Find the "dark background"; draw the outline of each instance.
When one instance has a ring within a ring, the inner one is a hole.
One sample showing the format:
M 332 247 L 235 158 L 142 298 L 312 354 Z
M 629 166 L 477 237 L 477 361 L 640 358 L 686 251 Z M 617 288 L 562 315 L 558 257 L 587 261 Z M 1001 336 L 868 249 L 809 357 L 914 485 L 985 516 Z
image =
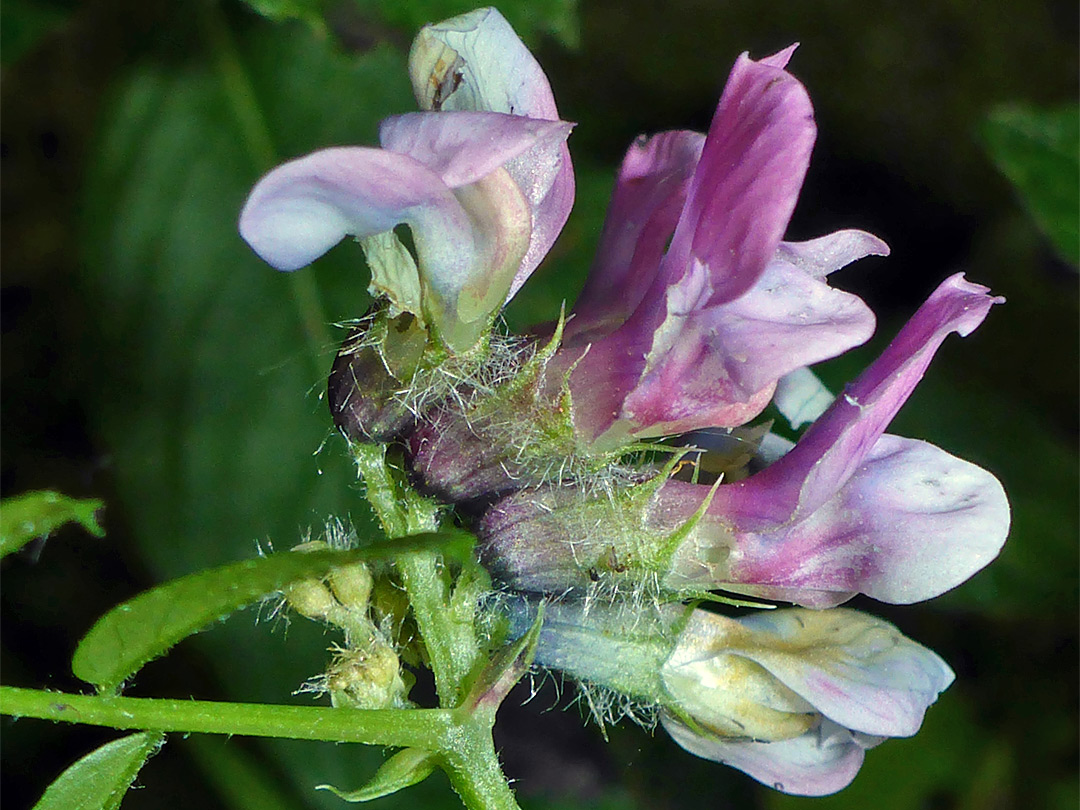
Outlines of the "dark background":
M 288 546 L 331 514 L 369 520 L 341 446 L 330 434 L 319 392 L 339 333 L 305 334 L 297 303 L 305 285 L 315 284 L 323 308 L 306 313 L 322 325 L 363 313 L 366 278 L 357 246 L 345 243 L 301 277 L 276 274 L 252 256 L 234 233 L 237 212 L 254 179 L 276 162 L 331 144 L 371 143 L 380 117 L 412 109 L 403 56 L 418 25 L 468 9 L 450 2 L 328 4 L 299 21 L 269 22 L 238 3 L 103 0 L 74 4 L 6 0 L 3 11 L 0 147 L 2 151 L 2 495 L 44 487 L 106 500 L 104 540 L 70 529 L 2 564 L 2 683 L 79 691 L 68 662 L 77 639 L 111 605 L 163 579 L 253 554 L 257 543 Z M 983 122 L 1001 103 L 1053 107 L 1077 99 L 1077 10 L 1074 2 L 663 2 L 514 2 L 501 7 L 546 67 L 564 118 L 579 122 L 570 140 L 580 187 L 574 213 L 558 245 L 507 313 L 514 328 L 549 319 L 581 288 L 621 151 L 639 132 L 706 127 L 728 71 L 739 51 L 762 57 L 799 40 L 790 70 L 806 83 L 817 112 L 820 138 L 789 236 L 804 239 L 846 226 L 872 230 L 893 246 L 891 258 L 866 260 L 836 275 L 834 283 L 864 297 L 880 316 L 877 339 L 820 370 L 834 388 L 858 373 L 939 281 L 959 269 L 1008 299 L 972 337 L 950 340 L 891 430 L 931 441 L 998 474 L 1015 509 L 1013 532 L 999 561 L 957 590 L 929 604 L 905 608 L 858 603 L 942 654 L 959 675 L 916 737 L 877 748 L 850 789 L 822 801 L 784 797 L 630 725 L 613 730 L 609 744 L 548 681 L 528 706 L 524 687 L 505 704 L 496 735 L 524 806 L 577 808 L 786 807 L 964 808 L 1077 807 L 1077 275 L 1037 227 L 985 150 Z M 206 808 L 341 806 L 313 784 L 356 787 L 372 773 L 380 753 L 351 746 L 177 737 L 145 769 L 125 808 L 197 805 Z M 128 694 L 280 702 L 322 667 L 331 638 L 310 624 L 261 621 L 248 609 L 141 672 Z M 65 765 L 114 735 L 108 731 L 2 719 L 4 805 L 27 808 Z M 458 806 L 443 777 L 437 776 L 375 807 Z

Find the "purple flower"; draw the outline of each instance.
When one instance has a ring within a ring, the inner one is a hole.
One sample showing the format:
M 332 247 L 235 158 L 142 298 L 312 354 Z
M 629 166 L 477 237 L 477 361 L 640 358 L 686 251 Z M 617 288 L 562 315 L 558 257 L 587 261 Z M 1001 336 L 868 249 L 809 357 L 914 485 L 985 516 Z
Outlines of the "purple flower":
M 736 61 L 707 136 L 685 131 L 666 132 L 633 144 L 620 170 L 593 271 L 568 323 L 556 373 L 575 367 L 569 379 L 577 433 L 596 447 L 618 446 L 632 437 L 664 436 L 704 428 L 742 425 L 768 405 L 778 381 L 788 373 L 839 354 L 870 338 L 875 317 L 859 298 L 827 286 L 826 275 L 865 255 L 888 255 L 888 247 L 878 238 L 859 231 L 841 231 L 804 243 L 781 242 L 802 185 L 816 133 L 812 107 L 804 86 L 784 70 L 794 47 L 756 62 L 743 55 Z
M 826 275 L 866 255 L 888 255 L 888 246 L 871 234 L 846 229 L 801 244 L 782 240 L 807 169 L 816 130 L 807 90 L 784 68 L 795 46 L 761 61 L 738 57 L 707 135 L 675 130 L 639 140 L 630 149 L 620 169 L 592 273 L 565 327 L 560 346 L 532 387 L 519 385 L 500 402 L 486 401 L 474 412 L 436 411 L 420 424 L 409 440 L 414 469 L 431 488 L 454 502 L 551 480 L 551 471 L 590 470 L 638 439 L 671 435 L 705 428 L 743 425 L 769 404 L 781 380 L 866 341 L 874 330 L 875 316 L 859 298 L 828 286 Z M 506 425 L 515 425 L 514 434 L 530 436 L 526 453 L 507 449 Z
M 424 112 L 391 117 L 380 125 L 380 149 L 357 147 L 327 149 L 279 166 L 256 184 L 240 216 L 240 234 L 264 260 L 280 270 L 293 271 L 315 260 L 348 234 L 361 240 L 372 272 L 371 291 L 389 297 L 392 312 L 411 312 L 456 354 L 470 350 L 490 324 L 491 319 L 546 254 L 568 215 L 573 197 L 572 171 L 564 142 L 572 126 L 559 120 L 545 75 L 501 15 L 487 8 L 423 30 L 412 52 L 411 76 Z M 410 226 L 416 250 L 415 260 L 392 233 L 399 223 Z M 495 56 L 500 59 L 498 71 L 489 69 Z M 431 61 L 435 47 L 441 48 L 439 60 Z
M 607 498 L 568 488 L 524 491 L 501 501 L 484 516 L 480 529 L 484 559 L 496 575 L 523 589 L 558 592 L 603 577 L 655 575 L 663 589 L 682 592 L 722 589 L 818 607 L 837 605 L 859 592 L 892 604 L 927 600 L 962 583 L 996 557 L 1009 531 L 1009 507 L 1003 488 L 992 474 L 924 442 L 883 434 L 886 427 L 921 378 L 940 344 L 949 333 L 970 334 L 1000 300 L 958 274 L 942 283 L 877 360 L 843 392 L 791 450 L 763 470 L 740 481 L 714 487 L 657 478 Z

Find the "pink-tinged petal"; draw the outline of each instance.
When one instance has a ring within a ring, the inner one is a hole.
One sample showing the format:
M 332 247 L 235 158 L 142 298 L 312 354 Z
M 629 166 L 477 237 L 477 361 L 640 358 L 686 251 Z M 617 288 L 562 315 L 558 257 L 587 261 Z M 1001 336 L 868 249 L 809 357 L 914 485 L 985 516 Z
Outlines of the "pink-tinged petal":
M 380 142 L 384 148 L 413 158 L 435 172 L 452 189 L 475 182 L 537 145 L 561 144 L 569 134 L 573 125 L 563 122 L 542 120 L 489 112 L 462 112 L 444 113 L 422 112 L 389 117 L 381 122 L 379 130 Z
M 702 291 L 703 303 L 716 304 L 735 299 L 753 286 L 776 251 L 794 208 L 806 171 L 816 134 L 812 106 L 804 87 L 790 74 L 766 60 L 757 63 L 743 54 L 737 59 L 712 122 L 687 201 L 658 280 L 658 297 L 664 288 L 679 283 L 698 266 L 707 269 L 708 285 Z M 772 62 L 782 62 L 779 54 Z
M 682 748 L 700 757 L 735 767 L 760 782 L 782 792 L 798 795 L 821 796 L 835 793 L 851 783 L 863 762 L 865 750 L 880 743 L 882 739 L 850 731 L 825 719 L 808 733 L 794 739 L 765 743 L 742 740 L 730 740 L 698 734 L 665 713 L 661 718 L 664 728 Z
M 293 271 L 312 262 L 347 235 L 365 237 L 384 232 L 403 222 L 412 226 L 420 262 L 437 276 L 464 281 L 471 271 L 475 249 L 469 218 L 449 188 L 436 174 L 413 158 L 379 149 L 355 147 L 325 149 L 275 168 L 255 185 L 243 209 L 239 222 L 240 233 L 257 254 L 278 270 Z
M 800 522 L 762 533 L 738 532 L 727 565 L 727 575 L 733 582 L 793 589 L 794 601 L 819 606 L 811 592 L 860 592 L 886 603 L 905 604 L 931 599 L 967 580 L 996 557 L 1007 537 L 1010 518 L 1008 501 L 999 481 L 988 472 L 924 442 L 884 434 L 838 494 Z
M 560 119 L 551 88 L 541 67 L 498 11 L 486 7 L 422 29 L 412 46 L 409 59 L 413 89 L 421 108 L 429 110 L 487 111 L 553 121 Z M 511 285 L 508 299 L 516 292 L 548 252 L 569 216 L 574 197 L 574 177 L 569 151 L 563 142 L 543 142 L 506 164 L 506 168 L 523 193 L 532 213 L 532 231 L 529 246 Z
M 774 260 L 780 260 L 792 265 L 817 278 L 823 278 L 857 260 L 869 256 L 888 256 L 890 252 L 888 245 L 878 237 L 860 230 L 849 229 L 839 231 L 804 242 L 781 242 Z
M 846 728 L 872 735 L 903 738 L 917 733 L 927 709 L 954 680 L 954 673 L 936 653 L 904 636 L 891 624 L 856 611 L 841 609 L 821 611 L 792 609 L 759 612 L 737 620 L 755 633 L 751 637 L 732 639 L 731 653 L 753 660 L 828 718 Z
M 781 460 L 743 482 L 727 487 L 728 508 L 738 512 L 743 526 L 756 516 L 763 528 L 802 518 L 832 498 L 863 462 L 887 426 L 923 376 L 937 349 L 951 332 L 966 336 L 982 322 L 993 305 L 1005 299 L 991 296 L 987 288 L 967 281 L 958 273 L 942 283 L 905 326 L 877 360 L 838 397 L 830 408 L 807 430 L 794 449 Z
M 629 149 L 619 170 L 594 263 L 585 286 L 574 307 L 574 316 L 567 326 L 567 339 L 586 331 L 591 338 L 607 333 L 624 322 L 637 307 L 655 278 L 668 243 L 684 206 L 690 182 L 704 146 L 705 136 L 689 131 L 669 131 L 647 138 L 639 138 Z
M 835 289 L 789 264 L 774 260 L 751 290 L 734 301 L 681 315 L 671 312 L 656 335 L 646 361 L 649 367 L 624 401 L 622 417 L 648 429 L 635 431 L 636 435 L 661 435 L 709 427 L 727 427 L 744 423 L 765 407 L 778 380 L 789 372 L 836 356 L 872 336 L 875 320 L 872 312 L 858 297 Z

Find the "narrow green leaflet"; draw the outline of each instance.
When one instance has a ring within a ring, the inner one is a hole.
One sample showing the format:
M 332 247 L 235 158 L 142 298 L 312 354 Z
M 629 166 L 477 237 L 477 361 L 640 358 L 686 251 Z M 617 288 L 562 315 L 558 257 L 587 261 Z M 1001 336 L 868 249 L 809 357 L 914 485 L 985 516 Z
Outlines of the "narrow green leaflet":
M 361 788 L 347 792 L 330 785 L 319 785 L 316 789 L 329 791 L 345 801 L 357 803 L 381 798 L 423 781 L 434 771 L 436 764 L 435 756 L 430 752 L 414 748 L 407 748 L 389 757 L 369 782 Z
M 149 661 L 163 654 L 177 642 L 235 611 L 298 580 L 326 576 L 334 567 L 423 549 L 461 547 L 461 540 L 469 536 L 462 532 L 438 532 L 379 542 L 351 551 L 324 551 L 301 554 L 283 553 L 226 565 L 188 575 L 145 592 L 118 606 L 99 619 L 80 643 L 73 658 L 72 669 L 76 676 L 94 685 L 102 692 L 111 692 Z
M 114 810 L 118 808 L 129 787 L 148 758 L 161 747 L 164 735 L 158 732 L 141 732 L 107 743 L 79 760 L 64 771 L 48 788 L 35 806 L 33 810 Z
M 35 538 L 46 536 L 66 523 L 78 522 L 89 532 L 98 537 L 104 536 L 104 531 L 98 523 L 95 512 L 103 507 L 103 501 L 91 499 L 74 499 L 52 491 L 38 491 L 6 499 L 0 502 L 0 557 L 10 554 Z
M 991 158 L 1017 189 L 1039 228 L 1047 235 L 1061 255 L 1076 266 L 1080 266 L 1080 198 L 1076 192 L 1080 183 L 1080 106 L 1073 104 L 1054 109 L 1040 109 L 1016 106 L 1002 106 L 992 111 L 983 127 L 983 138 Z

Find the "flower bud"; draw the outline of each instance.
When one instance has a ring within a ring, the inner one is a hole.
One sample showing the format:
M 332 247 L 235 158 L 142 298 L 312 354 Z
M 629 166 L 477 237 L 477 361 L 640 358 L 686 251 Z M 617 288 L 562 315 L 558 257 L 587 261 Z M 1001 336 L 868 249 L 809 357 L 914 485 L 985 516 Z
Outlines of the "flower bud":
M 806 795 L 823 795 L 843 788 L 857 773 L 865 750 L 890 737 L 910 736 L 919 729 L 926 709 L 953 680 L 953 672 L 935 653 L 903 636 L 893 625 L 845 608 L 819 611 L 800 609 L 762 611 L 737 620 L 699 609 L 672 606 L 640 609 L 618 603 L 604 604 L 566 601 L 547 605 L 536 653 L 536 662 L 659 708 L 663 724 L 681 746 L 698 755 L 729 764 L 778 789 Z M 522 633 L 535 612 L 537 603 L 521 600 L 510 605 L 511 632 Z
M 308 618 L 319 621 L 326 621 L 339 609 L 339 605 L 327 586 L 321 579 L 305 579 L 291 584 L 284 590 L 284 597 L 288 605 L 299 614 Z M 307 553 L 325 550 L 329 548 L 328 544 L 322 541 L 309 541 L 296 546 L 291 550 L 296 553 Z
M 415 418 L 409 406 L 411 388 L 427 343 L 427 334 L 408 312 L 392 319 L 386 310 L 382 309 L 364 319 L 350 331 L 335 359 L 328 380 L 328 402 L 335 426 L 352 442 L 384 442 L 399 437 Z
M 341 650 L 323 679 L 326 691 L 330 694 L 332 705 L 336 707 L 371 709 L 400 708 L 408 705 L 407 697 L 408 689 L 402 676 L 399 658 L 392 647 L 376 635 L 365 645 Z
M 328 577 L 328 584 L 336 599 L 346 608 L 356 611 L 363 611 L 367 609 L 373 586 L 373 577 L 367 566 L 363 562 L 334 569 Z

